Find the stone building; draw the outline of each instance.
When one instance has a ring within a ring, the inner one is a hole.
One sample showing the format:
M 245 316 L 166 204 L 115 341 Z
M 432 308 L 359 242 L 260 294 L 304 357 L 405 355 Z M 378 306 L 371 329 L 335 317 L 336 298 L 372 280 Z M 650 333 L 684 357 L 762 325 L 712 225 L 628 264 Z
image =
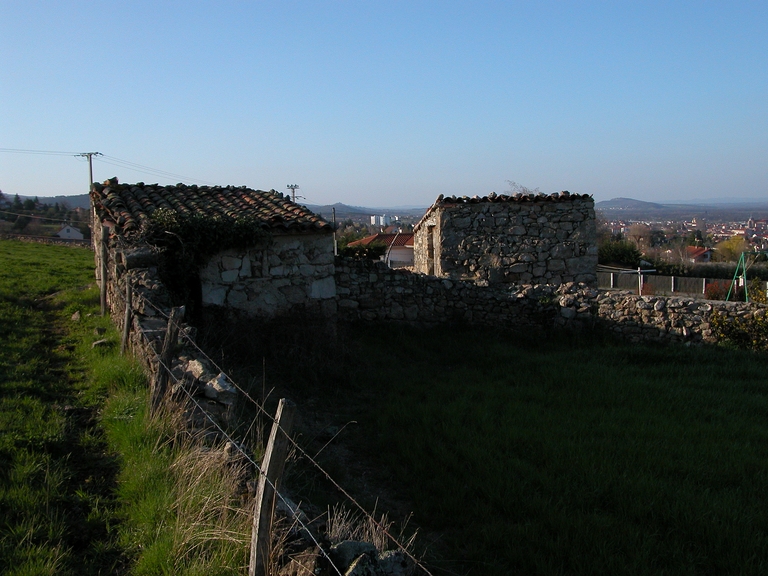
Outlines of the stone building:
M 189 268 L 178 268 L 195 283 L 190 292 L 202 306 L 224 306 L 254 315 L 274 316 L 298 305 L 327 316 L 336 312 L 336 292 L 332 226 L 321 218 L 278 192 L 253 190 L 245 187 L 169 186 L 139 184 L 120 184 L 114 179 L 92 187 L 91 196 L 94 224 L 94 245 L 99 246 L 103 228 L 109 232 L 111 241 L 133 251 L 139 246 L 157 252 L 172 250 L 170 257 L 165 258 L 166 265 L 174 266 L 176 260 L 190 263 Z
M 439 197 L 414 228 L 414 268 L 416 272 L 432 275 L 491 284 L 513 283 L 558 285 L 567 282 L 581 282 L 596 287 L 597 250 L 594 199 L 590 196 L 563 192 L 550 195 L 497 195 L 493 193 L 486 197 Z

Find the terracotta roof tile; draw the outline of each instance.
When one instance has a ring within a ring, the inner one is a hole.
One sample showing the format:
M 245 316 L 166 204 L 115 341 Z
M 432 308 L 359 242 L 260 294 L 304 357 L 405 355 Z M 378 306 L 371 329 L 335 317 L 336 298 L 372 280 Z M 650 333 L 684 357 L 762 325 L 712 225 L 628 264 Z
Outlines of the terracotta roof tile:
M 380 233 L 378 234 L 372 235 L 356 241 L 349 243 L 349 246 L 367 245 L 376 242 L 384 243 L 388 246 L 400 247 L 403 246 L 413 246 L 414 242 L 414 233 L 404 233 L 394 234 Z
M 189 186 L 182 184 L 171 186 L 147 185 L 143 183 L 131 184 L 120 184 L 115 180 L 109 180 L 102 184 L 94 184 L 91 193 L 91 199 L 100 217 L 115 222 L 125 234 L 137 232 L 147 225 L 152 214 L 159 209 L 168 209 L 185 216 L 219 216 L 226 219 L 250 219 L 260 223 L 264 229 L 290 231 L 331 231 L 331 225 L 305 207 L 293 203 L 289 198 L 274 190 L 268 191 L 255 190 L 244 187 L 228 187 Z

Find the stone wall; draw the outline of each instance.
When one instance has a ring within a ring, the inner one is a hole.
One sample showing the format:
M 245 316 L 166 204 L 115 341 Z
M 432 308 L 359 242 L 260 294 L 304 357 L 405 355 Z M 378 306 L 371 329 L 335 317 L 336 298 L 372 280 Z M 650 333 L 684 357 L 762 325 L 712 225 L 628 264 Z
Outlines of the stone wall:
M 548 286 L 527 294 L 510 291 L 509 286 L 480 286 L 473 282 L 442 278 L 387 267 L 384 263 L 349 259 L 338 259 L 336 270 L 339 320 L 398 321 L 426 325 L 450 322 L 498 326 L 552 326 L 558 316 L 556 310 L 549 305 L 556 289 Z
M 768 306 L 762 304 L 706 300 L 689 297 L 640 296 L 627 292 L 599 291 L 596 297 L 576 286 L 569 286 L 559 298 L 560 314 L 557 324 L 566 326 L 575 323 L 594 323 L 632 342 L 667 342 L 714 343 L 718 341 L 711 325 L 712 314 L 717 313 L 727 322 L 759 316 L 765 316 L 768 312 Z
M 143 367 L 150 381 L 154 381 L 162 369 L 159 360 L 172 307 L 171 298 L 159 277 L 157 253 L 149 246 L 125 246 L 118 238 L 108 238 L 106 251 L 107 291 L 107 305 L 113 322 L 122 333 L 125 325 L 126 293 L 126 284 L 130 283 L 132 290 L 131 316 L 128 343 L 130 351 Z M 187 394 L 192 395 L 206 412 L 221 425 L 225 425 L 233 415 L 232 408 L 236 400 L 236 390 L 199 351 L 194 344 L 194 328 L 183 322 L 180 327 L 179 340 L 175 344 L 176 350 L 169 367 L 173 375 L 170 379 L 169 390 L 178 399 L 186 402 Z M 187 415 L 191 428 L 210 429 L 210 421 L 198 408 L 187 406 Z M 93 235 L 97 281 L 101 282 L 101 230 L 98 226 Z
M 203 305 L 224 306 L 254 315 L 275 316 L 298 304 L 329 317 L 335 312 L 335 295 L 333 240 L 331 234 L 293 234 L 289 235 L 274 235 L 272 239 L 264 244 L 246 249 L 228 249 L 213 256 L 200 272 Z
M 597 252 L 594 201 L 590 196 L 564 193 L 549 195 L 490 196 L 486 198 L 440 198 L 415 227 L 414 248 L 414 268 L 417 272 L 462 280 L 471 280 L 485 284 L 559 284 L 574 281 L 596 286 Z
M 768 307 L 760 304 L 701 300 L 687 297 L 639 296 L 624 292 L 604 292 L 587 285 L 570 282 L 558 286 L 546 285 L 480 286 L 475 283 L 435 277 L 401 270 L 391 270 L 381 263 L 341 259 L 337 263 L 337 282 L 339 318 L 345 320 L 382 321 L 396 321 L 427 325 L 454 322 L 514 329 L 530 327 L 576 329 L 599 326 L 633 342 L 674 342 L 713 343 L 717 340 L 710 323 L 713 311 L 730 320 L 768 314 Z

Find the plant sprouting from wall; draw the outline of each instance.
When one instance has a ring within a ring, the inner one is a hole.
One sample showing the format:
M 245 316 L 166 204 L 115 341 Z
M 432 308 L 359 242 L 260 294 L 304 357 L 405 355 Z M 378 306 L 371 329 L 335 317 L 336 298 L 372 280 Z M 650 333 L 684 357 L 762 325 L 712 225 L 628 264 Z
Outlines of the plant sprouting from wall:
M 271 237 L 262 222 L 247 218 L 226 217 L 218 214 L 209 215 L 193 214 L 186 215 L 169 209 L 159 209 L 151 214 L 151 220 L 143 236 L 148 243 L 161 249 L 161 277 L 173 296 L 182 302 L 189 304 L 195 300 L 196 296 L 193 292 L 199 286 L 198 273 L 199 269 L 213 254 L 229 248 L 239 248 L 267 241 Z

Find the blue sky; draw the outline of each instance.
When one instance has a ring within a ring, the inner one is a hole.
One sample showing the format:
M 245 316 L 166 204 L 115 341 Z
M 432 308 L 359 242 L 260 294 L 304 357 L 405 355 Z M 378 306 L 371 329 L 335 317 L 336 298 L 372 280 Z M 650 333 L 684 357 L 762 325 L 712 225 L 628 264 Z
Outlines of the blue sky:
M 298 184 L 305 203 L 343 203 L 366 206 L 429 205 L 439 194 L 472 195 L 506 191 L 508 179 L 548 193 L 566 189 L 604 200 L 620 196 L 659 202 L 733 198 L 768 198 L 768 2 L 543 2 L 346 2 L 49 1 L 0 0 L 0 149 L 104 153 L 93 162 L 96 181 L 117 175 L 122 182 L 210 183 L 286 191 L 286 184 Z M 88 173 L 86 161 L 67 155 L 26 154 L 0 151 L 0 190 L 7 194 L 50 196 L 87 192 Z M 178 175 L 171 177 L 127 169 L 122 160 Z

